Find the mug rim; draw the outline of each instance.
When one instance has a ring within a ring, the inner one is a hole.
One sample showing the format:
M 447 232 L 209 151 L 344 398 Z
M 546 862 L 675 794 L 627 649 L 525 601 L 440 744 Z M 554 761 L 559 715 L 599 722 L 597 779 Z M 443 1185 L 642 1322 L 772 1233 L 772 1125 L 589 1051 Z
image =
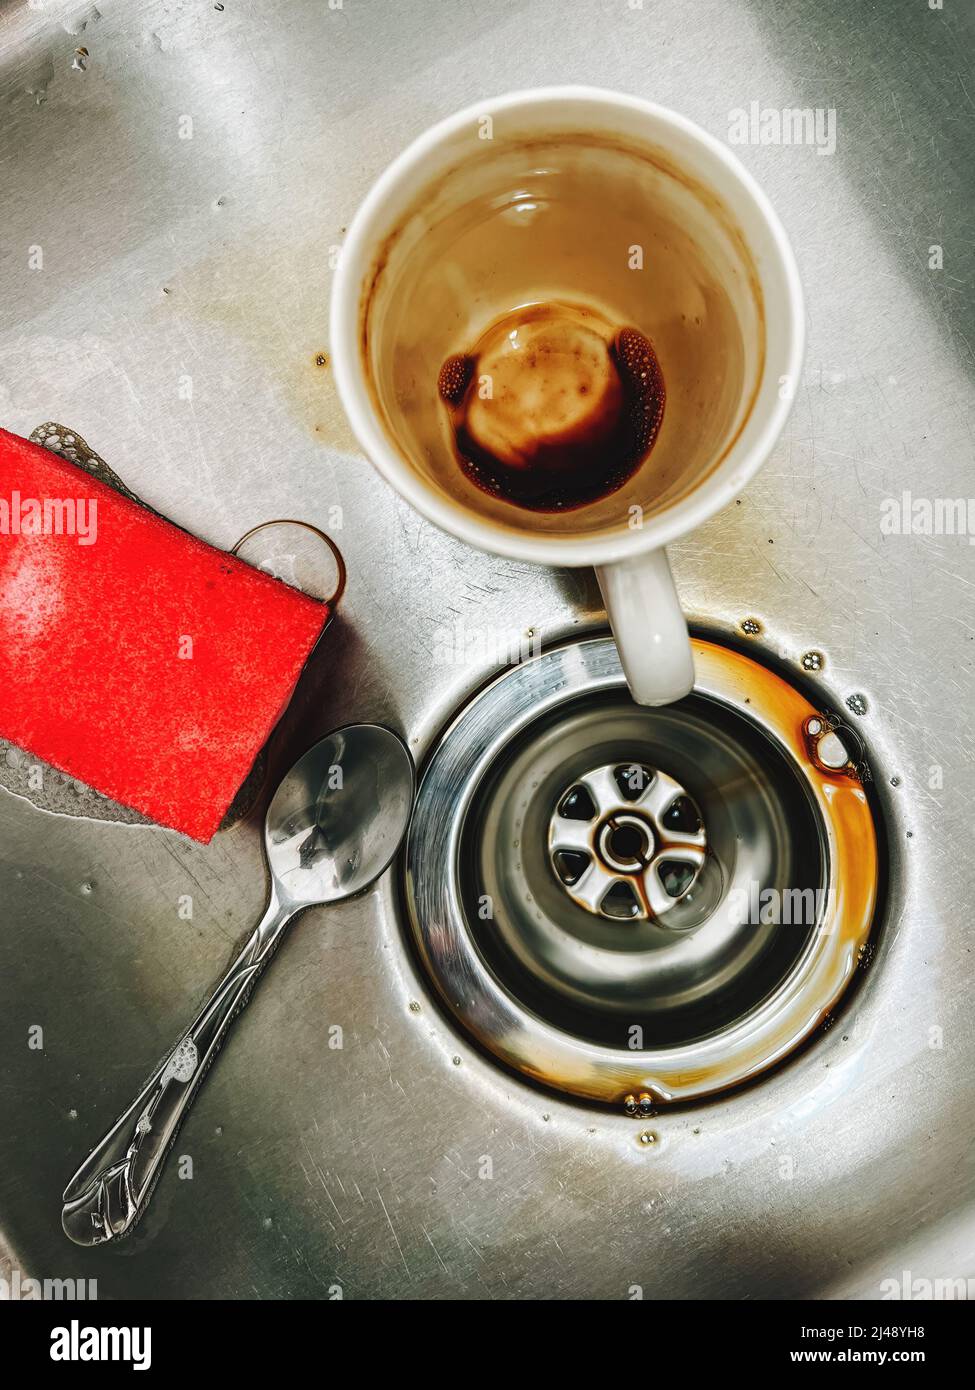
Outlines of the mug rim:
M 778 215 L 757 181 L 727 146 L 696 123 L 669 108 L 636 96 L 582 84 L 518 90 L 471 104 L 433 124 L 412 141 L 379 174 L 353 216 L 339 257 L 330 306 L 330 342 L 337 392 L 355 436 L 370 463 L 391 486 L 427 520 L 474 547 L 510 559 L 570 567 L 609 565 L 658 549 L 688 533 L 731 502 L 764 463 L 780 435 L 792 406 L 792 396 L 776 395 L 755 440 L 731 470 L 724 467 L 738 445 L 733 443 L 727 457 L 685 496 L 645 520 L 639 529 L 620 528 L 604 534 L 563 536 L 503 529 L 426 483 L 391 440 L 380 420 L 369 389 L 366 365 L 361 361 L 359 323 L 362 287 L 377 240 L 372 231 L 391 191 L 411 176 L 444 141 L 471 122 L 519 107 L 585 102 L 634 111 L 697 142 L 731 174 L 766 225 L 787 290 L 788 344 L 778 371 L 797 387 L 804 354 L 805 316 L 803 295 L 794 253 Z

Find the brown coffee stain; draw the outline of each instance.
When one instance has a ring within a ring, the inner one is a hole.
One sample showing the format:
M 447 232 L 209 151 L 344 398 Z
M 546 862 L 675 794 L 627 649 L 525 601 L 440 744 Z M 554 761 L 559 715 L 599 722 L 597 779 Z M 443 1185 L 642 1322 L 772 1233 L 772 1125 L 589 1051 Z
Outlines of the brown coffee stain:
M 547 301 L 519 307 L 494 319 L 468 351 L 448 357 L 440 368 L 436 388 L 450 419 L 457 463 L 477 488 L 532 511 L 568 511 L 617 491 L 646 459 L 656 439 L 663 417 L 666 393 L 661 370 L 650 341 L 634 327 L 616 327 L 583 305 Z M 490 382 L 490 392 L 482 398 L 480 383 Z

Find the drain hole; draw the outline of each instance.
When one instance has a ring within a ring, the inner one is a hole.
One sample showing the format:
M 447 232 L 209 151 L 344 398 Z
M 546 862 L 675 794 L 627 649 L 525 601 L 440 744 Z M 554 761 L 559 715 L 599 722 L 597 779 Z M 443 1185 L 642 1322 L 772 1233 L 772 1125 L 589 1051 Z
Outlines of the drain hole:
M 596 815 L 596 807 L 591 796 L 585 787 L 581 785 L 576 785 L 570 789 L 558 807 L 558 814 L 568 819 L 584 821 L 591 821 Z
M 613 775 L 622 796 L 628 801 L 635 802 L 640 798 L 652 781 L 654 776 L 652 769 L 645 765 L 636 763 L 632 763 L 617 766 L 614 770 Z
M 559 851 L 552 857 L 558 876 L 565 885 L 570 886 L 576 883 L 588 867 L 590 863 L 589 856 L 581 852 L 569 851 Z
M 673 860 L 664 860 L 657 866 L 659 876 L 665 890 L 671 898 L 677 899 L 683 896 L 690 886 L 696 871 L 695 867 L 689 863 Z
M 600 902 L 600 909 L 607 917 L 622 919 L 630 919 L 640 915 L 641 909 L 632 887 L 624 881 L 617 881 L 610 888 Z
M 641 861 L 646 849 L 646 837 L 637 827 L 626 825 L 615 827 L 611 832 L 609 839 L 609 847 L 615 859 L 621 863 L 636 863 Z
M 703 822 L 696 807 L 689 797 L 681 795 L 667 809 L 661 818 L 661 822 L 666 829 L 686 833 L 695 833 L 701 830 Z

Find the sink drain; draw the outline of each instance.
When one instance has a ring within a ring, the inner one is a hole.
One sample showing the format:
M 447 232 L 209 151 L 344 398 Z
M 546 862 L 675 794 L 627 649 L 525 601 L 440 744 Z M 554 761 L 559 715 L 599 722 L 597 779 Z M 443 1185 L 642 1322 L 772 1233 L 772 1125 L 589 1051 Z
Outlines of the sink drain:
M 799 1046 L 834 1007 L 854 972 L 870 931 L 877 891 L 877 839 L 870 808 L 854 762 L 833 755 L 833 721 L 780 676 L 734 650 L 695 640 L 696 690 L 680 704 L 650 709 L 632 703 L 612 641 L 599 638 L 555 649 L 505 672 L 463 710 L 433 750 L 421 783 L 405 856 L 408 916 L 421 958 L 441 998 L 459 1025 L 502 1063 L 560 1091 L 645 1113 L 658 1103 L 707 1095 L 752 1078 Z
M 548 845 L 553 868 L 572 900 L 594 914 L 614 919 L 662 919 L 696 882 L 705 860 L 707 840 L 699 813 L 683 788 L 666 773 L 637 763 L 601 766 L 581 774 L 559 800 L 549 824 Z

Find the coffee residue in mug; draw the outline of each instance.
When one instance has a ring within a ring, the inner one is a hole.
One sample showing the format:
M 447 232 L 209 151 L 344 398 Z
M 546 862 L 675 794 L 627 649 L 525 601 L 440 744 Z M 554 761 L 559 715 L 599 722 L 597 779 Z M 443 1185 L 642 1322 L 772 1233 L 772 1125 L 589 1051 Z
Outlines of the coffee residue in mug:
M 459 465 L 472 482 L 488 493 L 534 511 L 563 511 L 589 504 L 619 489 L 647 457 L 659 433 L 665 406 L 665 382 L 651 341 L 634 327 L 616 328 L 594 310 L 553 302 L 524 305 L 495 319 L 469 351 L 449 356 L 441 367 L 436 388 L 449 413 Z

